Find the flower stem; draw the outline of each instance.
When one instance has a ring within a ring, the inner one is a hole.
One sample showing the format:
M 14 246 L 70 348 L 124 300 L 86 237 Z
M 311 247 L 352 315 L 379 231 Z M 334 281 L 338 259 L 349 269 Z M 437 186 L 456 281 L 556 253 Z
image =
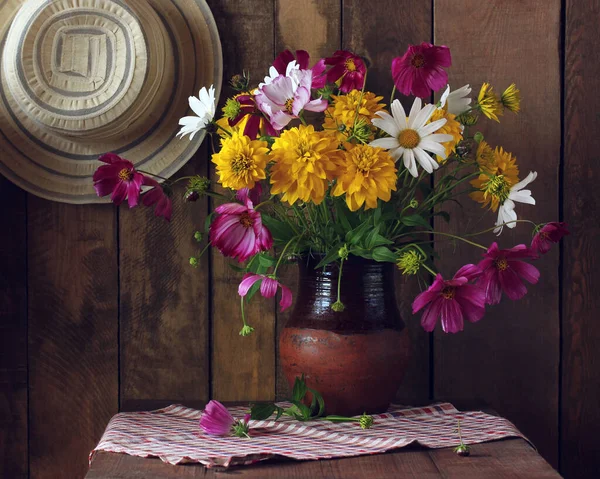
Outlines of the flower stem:
M 224 128 L 216 122 L 213 121 L 212 123 L 214 124 L 217 129 L 218 130 L 222 130 L 227 136 L 232 137 L 232 133 Z
M 298 236 L 296 236 L 292 238 L 288 241 L 279 257 L 273 272 L 274 277 L 275 276 L 277 272 L 279 266 L 288 248 L 294 240 L 298 241 L 301 237 L 302 235 Z
M 137 169 L 138 172 L 144 174 L 155 177 L 161 179 L 165 181 L 169 181 L 168 178 L 152 173 L 143 170 Z
M 435 231 L 411 231 L 413 232 L 405 233 L 401 234 L 395 237 L 394 240 L 398 239 L 398 238 L 415 234 L 428 234 L 439 235 L 457 239 L 472 245 L 487 251 L 488 248 L 478 243 L 471 241 L 459 236 L 448 233 L 439 232 Z
M 492 231 L 498 227 L 502 226 L 506 226 L 513 223 L 529 223 L 533 225 L 536 229 L 539 225 L 532 221 L 528 220 L 514 220 L 483 230 L 475 233 L 467 234 L 464 236 L 469 237 L 476 236 Z
M 340 268 L 338 277 L 337 294 L 337 302 L 341 302 L 341 284 L 343 269 L 344 259 L 342 259 L 340 263 Z
M 396 86 L 395 83 L 392 89 L 389 102 L 390 104 L 391 105 L 394 99 L 396 91 Z

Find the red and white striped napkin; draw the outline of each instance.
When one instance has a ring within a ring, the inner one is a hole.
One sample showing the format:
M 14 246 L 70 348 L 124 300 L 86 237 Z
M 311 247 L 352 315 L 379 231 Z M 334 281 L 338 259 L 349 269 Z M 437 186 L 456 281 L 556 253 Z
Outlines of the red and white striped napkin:
M 282 456 L 302 460 L 310 460 L 380 453 L 415 443 L 432 448 L 458 446 L 457 423 L 460 418 L 463 443 L 471 444 L 511 437 L 525 438 L 509 420 L 480 412 L 460 412 L 447 402 L 426 407 L 410 408 L 393 404 L 385 414 L 373 415 L 375 423 L 371 429 L 362 430 L 357 423 L 332 423 L 325 421 L 300 422 L 285 416 L 276 421 L 249 421 L 251 438 L 207 436 L 198 426 L 202 411 L 174 405 L 156 411 L 119 413 L 112 418 L 101 440 L 90 456 L 90 463 L 95 452 L 100 451 L 122 453 L 143 457 L 158 457 L 165 462 L 173 465 L 188 462 L 201 463 L 209 467 L 248 464 L 278 456 Z M 249 411 L 247 407 L 236 406 L 229 409 L 233 416 L 240 419 Z M 286 408 L 290 404 L 280 403 Z

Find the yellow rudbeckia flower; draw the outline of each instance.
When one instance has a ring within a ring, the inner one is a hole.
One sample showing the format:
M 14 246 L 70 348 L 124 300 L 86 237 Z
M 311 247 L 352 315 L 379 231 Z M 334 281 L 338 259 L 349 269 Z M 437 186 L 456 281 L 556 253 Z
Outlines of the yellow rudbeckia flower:
M 499 205 L 503 203 L 509 196 L 511 187 L 520 181 L 518 177 L 519 171 L 516 163 L 516 159 L 510 152 L 504 151 L 502 147 L 498 147 L 494 150 L 491 163 L 489 157 L 486 147 L 487 143 L 482 147 L 481 143 L 477 153 L 482 155 L 478 158 L 478 162 L 482 168 L 482 172 L 478 177 L 470 182 L 472 186 L 479 191 L 471 192 L 469 197 L 482 204 L 482 207 L 489 206 L 494 212 L 498 210 Z
M 498 122 L 499 122 L 498 116 L 502 115 L 503 112 L 502 105 L 496 95 L 493 91 L 493 87 L 488 83 L 483 83 L 478 96 L 478 107 L 485 116 Z

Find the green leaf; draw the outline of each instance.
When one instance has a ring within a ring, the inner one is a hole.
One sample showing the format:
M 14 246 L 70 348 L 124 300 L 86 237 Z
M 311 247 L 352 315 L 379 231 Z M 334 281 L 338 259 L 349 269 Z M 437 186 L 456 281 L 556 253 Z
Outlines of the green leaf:
M 259 254 L 258 257 L 259 262 L 261 266 L 268 267 L 266 268 L 273 267 L 277 263 L 277 259 L 267 254 Z
M 263 223 L 271 233 L 276 243 L 281 244 L 285 244 L 295 236 L 293 229 L 286 223 L 282 221 L 275 219 L 265 214 L 260 216 Z
M 243 273 L 247 272 L 247 268 L 238 266 L 234 264 L 228 262 L 227 265 L 234 271 L 239 273 Z
M 315 267 L 315 269 L 318 269 L 338 259 L 339 257 L 339 250 L 342 246 L 341 243 L 330 250 L 327 254 Z
M 322 396 L 319 392 L 312 388 L 308 388 L 308 390 L 313 396 L 311 404 L 311 413 L 313 418 L 320 417 L 324 414 L 325 406 L 324 400 Z M 318 404 L 318 409 L 315 414 L 316 407 Z
M 304 378 L 303 374 L 302 377 L 296 377 L 293 388 L 292 397 L 294 401 L 302 401 L 302 400 L 306 394 L 307 388 Z
M 401 218 L 401 221 L 404 225 L 413 227 L 418 226 L 428 229 L 432 229 L 431 225 L 421 216 L 416 214 L 415 215 L 405 216 Z
M 380 262 L 387 262 L 396 263 L 398 258 L 396 254 L 392 252 L 389 248 L 382 246 L 373 249 L 372 256 L 373 260 Z
M 250 413 L 251 415 L 251 419 L 256 420 L 265 420 L 271 416 L 277 409 L 282 409 L 271 403 L 260 403 L 256 404 L 252 404 Z
M 369 219 L 361 224 L 356 228 L 348 232 L 345 239 L 347 243 L 355 245 L 359 244 L 363 238 L 367 233 L 372 226 Z
M 365 239 L 364 244 L 365 248 L 370 249 L 373 247 L 372 245 L 375 237 L 379 235 L 380 227 L 381 226 L 377 225 L 368 233 Z
M 276 413 L 275 421 L 276 421 L 283 415 L 284 411 L 284 409 L 278 406 L 276 406 L 276 410 L 277 414 Z
M 292 402 L 296 408 L 300 411 L 300 417 L 296 416 L 297 419 L 306 421 L 311 419 L 311 412 L 310 408 L 300 401 L 294 401 L 296 400 L 292 401 Z
M 207 234 L 208 232 L 214 216 L 215 214 L 213 210 L 207 217 L 206 217 L 204 225 L 204 229 Z

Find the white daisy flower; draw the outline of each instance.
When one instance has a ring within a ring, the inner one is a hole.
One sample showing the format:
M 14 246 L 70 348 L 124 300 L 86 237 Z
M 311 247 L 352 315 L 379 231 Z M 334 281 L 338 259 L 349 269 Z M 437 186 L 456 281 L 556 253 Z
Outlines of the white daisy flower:
M 205 128 L 212 120 L 216 111 L 215 90 L 212 84 L 208 91 L 205 86 L 200 90 L 199 97 L 190 96 L 188 100 L 190 108 L 198 116 L 187 116 L 180 119 L 179 124 L 183 128 L 176 134 L 181 138 L 190 133 L 190 140 L 192 140 L 196 133 Z
M 391 106 L 392 116 L 382 110 L 375 114 L 380 118 L 375 118 L 371 121 L 375 126 L 392 136 L 371 141 L 371 146 L 387 149 L 394 160 L 398 160 L 402 156 L 404 165 L 413 177 L 418 177 L 416 161 L 429 173 L 438 168 L 440 164 L 426 152 L 438 155 L 443 159 L 447 157 L 445 148 L 441 143 L 451 141 L 453 137 L 447 134 L 434 134 L 447 122 L 445 118 L 426 124 L 436 109 L 436 105 L 428 104 L 421 108 L 422 102 L 420 98 L 416 98 L 407 119 L 405 111 L 399 100 L 394 100 Z
M 440 100 L 441 107 L 443 107 L 447 104 L 447 110 L 448 112 L 457 116 L 469 110 L 472 99 L 468 97 L 472 90 L 468 84 L 458 89 L 450 92 L 450 86 L 448 85 Z
M 535 199 L 530 195 L 532 194 L 530 190 L 522 189 L 537 178 L 537 172 L 530 172 L 526 178 L 512 186 L 508 197 L 498 209 L 498 218 L 495 224 L 496 228 L 492 231 L 500 236 L 504 225 L 510 228 L 514 228 L 516 225 L 517 215 L 514 210 L 516 202 L 524 203 L 534 205 L 536 204 Z

